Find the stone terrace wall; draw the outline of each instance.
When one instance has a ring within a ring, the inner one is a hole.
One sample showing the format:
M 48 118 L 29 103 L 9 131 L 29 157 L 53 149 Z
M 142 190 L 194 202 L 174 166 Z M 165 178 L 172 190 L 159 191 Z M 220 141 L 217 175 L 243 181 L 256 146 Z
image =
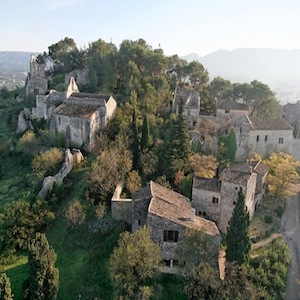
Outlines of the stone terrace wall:
M 293 156 L 295 160 L 300 161 L 300 139 L 292 139 L 291 141 L 289 153 Z
M 111 208 L 112 216 L 115 220 L 120 221 L 124 221 L 128 223 L 128 224 L 132 224 L 132 214 L 133 208 L 132 203 L 132 199 L 121 199 L 120 196 L 122 192 L 124 185 L 124 181 L 122 181 L 122 182 L 118 184 L 111 200 Z

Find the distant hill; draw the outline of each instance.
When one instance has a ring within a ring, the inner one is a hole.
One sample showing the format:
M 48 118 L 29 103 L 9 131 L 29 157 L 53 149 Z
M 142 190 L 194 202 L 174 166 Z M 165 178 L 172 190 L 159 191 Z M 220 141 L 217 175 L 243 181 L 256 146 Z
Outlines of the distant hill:
M 6 51 L 8 52 L 0 52 L 0 86 L 6 86 L 10 89 L 14 89 L 16 86 L 20 87 L 25 85 L 25 81 L 27 74 L 29 71 L 29 64 L 32 53 L 30 52 L 12 52 Z M 38 52 L 33 54 L 38 55 Z
M 195 60 L 200 61 L 208 71 L 211 79 L 215 77 L 220 76 L 233 82 L 249 82 L 255 79 L 267 84 L 277 93 L 277 98 L 283 103 L 288 101 L 293 102 L 300 99 L 300 49 L 292 50 L 271 49 L 239 48 L 231 51 L 221 50 L 211 53 L 205 56 L 201 57 L 194 53 L 188 55 L 180 58 L 186 59 L 189 62 Z

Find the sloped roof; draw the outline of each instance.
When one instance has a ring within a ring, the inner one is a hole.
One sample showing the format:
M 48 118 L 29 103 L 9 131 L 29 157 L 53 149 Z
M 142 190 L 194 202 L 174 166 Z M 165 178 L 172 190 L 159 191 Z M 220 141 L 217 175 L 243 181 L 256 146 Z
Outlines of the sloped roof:
M 103 101 L 107 102 L 111 96 L 109 95 L 101 95 L 90 93 L 82 93 L 74 92 L 69 96 L 73 98 L 88 99 L 96 99 L 105 100 Z
M 198 189 L 208 190 L 216 192 L 221 192 L 221 180 L 213 178 L 207 178 L 195 176 L 194 179 L 193 183 L 193 187 L 197 188 Z
M 224 109 L 239 110 L 243 110 L 247 111 L 249 110 L 249 106 L 246 104 L 239 103 L 230 101 L 228 100 L 223 100 L 217 107 L 217 109 Z
M 251 175 L 250 172 L 250 170 L 247 172 L 237 170 L 233 170 L 229 168 L 225 168 L 220 175 L 221 182 L 222 181 L 238 184 L 236 185 L 239 185 L 246 186 L 249 179 Z
M 206 219 L 195 216 L 194 222 L 190 220 L 191 209 L 191 205 L 189 199 L 180 194 L 170 190 L 157 184 L 150 180 L 150 186 L 152 197 L 148 210 L 149 212 L 158 216 L 169 220 L 175 223 L 182 225 L 186 227 L 191 228 L 202 231 L 212 236 L 219 235 L 220 233 L 215 223 Z
M 257 162 L 252 162 L 251 164 L 253 167 L 253 171 L 258 174 L 262 176 L 263 176 L 269 172 L 269 167 L 261 161 L 255 161 Z
M 88 105 L 83 105 L 69 104 L 63 103 L 57 107 L 53 112 L 53 114 L 63 115 L 77 117 L 86 118 L 90 118 L 94 112 L 95 113 L 101 106 L 101 105 L 96 106 Z
M 257 117 L 252 117 L 248 116 L 248 117 L 252 124 L 251 129 L 252 130 L 293 130 L 293 127 L 287 123 L 287 121 L 281 118 L 277 118 Z

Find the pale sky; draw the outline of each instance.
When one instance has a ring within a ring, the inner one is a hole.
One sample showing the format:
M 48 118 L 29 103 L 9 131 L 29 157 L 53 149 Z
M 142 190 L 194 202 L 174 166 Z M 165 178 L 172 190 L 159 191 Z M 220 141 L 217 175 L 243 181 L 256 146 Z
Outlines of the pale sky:
M 57 42 L 67 36 L 74 39 L 79 48 L 100 38 L 109 43 L 112 37 L 112 41 L 118 48 L 123 39 L 135 40 L 142 38 L 155 49 L 160 45 L 166 55 L 177 54 L 181 56 L 193 53 L 203 56 L 219 49 L 231 50 L 237 48 L 270 48 L 291 50 L 300 48 L 300 0 L 155 0 L 148 1 L 140 0 L 14 0 L 1 0 L 0 9 L 0 51 L 12 51 L 47 52 L 50 45 Z

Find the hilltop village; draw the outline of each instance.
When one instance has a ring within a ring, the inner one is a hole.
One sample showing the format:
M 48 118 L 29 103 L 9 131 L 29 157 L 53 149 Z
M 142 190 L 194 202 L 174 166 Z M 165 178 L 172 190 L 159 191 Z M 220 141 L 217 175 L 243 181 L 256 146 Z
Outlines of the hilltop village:
M 34 295 L 43 289 L 49 299 L 72 299 L 76 298 L 96 299 L 285 299 L 286 280 L 291 258 L 288 246 L 277 236 L 257 254 L 251 251 L 252 246 L 279 228 L 285 202 L 293 194 L 292 190 L 297 179 L 300 158 L 299 147 L 300 102 L 282 107 L 268 86 L 255 79 L 250 83 L 232 83 L 220 77 L 209 80 L 209 74 L 199 62 L 188 63 L 177 56 L 165 57 L 162 49 L 154 49 L 143 40 L 134 41 L 124 40 L 118 49 L 114 44 L 99 40 L 90 44 L 87 50 L 78 49 L 72 39 L 66 38 L 49 47 L 49 52 L 30 59 L 30 69 L 24 89 L 7 95 L 1 90 L 3 105 L 1 109 L 3 121 L 1 136 L 2 165 L 0 174 L 3 180 L 1 202 L 1 272 L 7 271 L 4 280 L 11 280 L 13 293 L 20 299 L 38 299 Z M 35 284 L 42 257 L 49 254 L 37 252 L 41 242 L 51 254 L 39 288 Z M 275 252 L 281 265 L 270 274 L 264 262 L 272 260 Z M 25 270 L 21 281 L 16 282 L 15 263 Z M 269 285 L 275 277 L 279 280 L 278 286 Z M 259 279 L 258 274 L 265 274 L 265 281 Z M 29 250 L 29 259 L 23 253 Z

